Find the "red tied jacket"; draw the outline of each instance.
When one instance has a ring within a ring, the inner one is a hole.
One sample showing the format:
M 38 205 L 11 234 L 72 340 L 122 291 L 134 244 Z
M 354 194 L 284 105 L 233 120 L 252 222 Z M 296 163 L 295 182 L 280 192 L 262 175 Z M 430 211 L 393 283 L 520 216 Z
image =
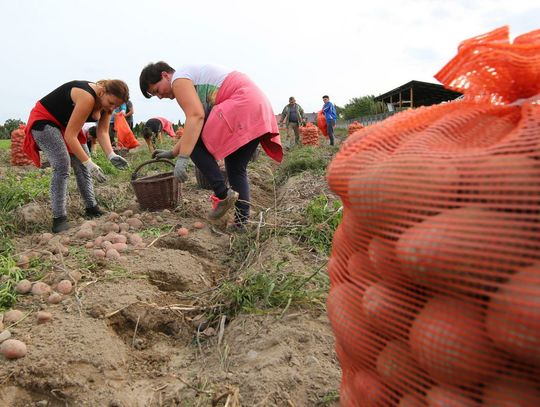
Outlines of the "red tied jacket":
M 45 120 L 55 123 L 60 129 L 62 136 L 64 136 L 65 131 L 65 127 L 61 125 L 55 117 L 45 109 L 45 107 L 38 101 L 32 110 L 25 130 L 25 137 L 23 145 L 23 150 L 34 163 L 37 167 L 41 167 L 40 160 L 39 149 L 31 133 L 31 129 L 36 121 Z M 78 139 L 81 144 L 86 144 L 87 139 L 81 128 L 78 135 Z M 69 146 L 66 144 L 69 153 L 71 153 Z

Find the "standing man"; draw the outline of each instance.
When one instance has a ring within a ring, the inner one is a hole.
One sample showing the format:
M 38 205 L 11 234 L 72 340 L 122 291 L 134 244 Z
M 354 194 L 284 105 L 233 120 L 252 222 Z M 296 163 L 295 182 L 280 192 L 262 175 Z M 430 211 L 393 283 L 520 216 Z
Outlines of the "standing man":
M 134 109 L 131 100 L 127 100 L 129 101 L 126 104 L 126 109 L 125 118 L 131 130 L 133 130 L 133 117 Z
M 330 146 L 335 144 L 334 132 L 334 128 L 336 124 L 337 116 L 336 110 L 334 104 L 329 101 L 329 95 L 325 95 L 322 97 L 324 104 L 322 109 L 327 123 L 327 129 L 330 142 Z
M 300 145 L 299 129 L 299 125 L 303 125 L 305 120 L 304 115 L 304 111 L 300 105 L 296 103 L 295 98 L 291 96 L 289 99 L 289 102 L 284 108 L 281 115 L 281 119 L 280 123 L 284 123 L 287 129 L 287 137 L 289 140 L 289 145 L 292 146 L 292 140 L 291 129 L 294 133 L 294 140 L 296 145 Z

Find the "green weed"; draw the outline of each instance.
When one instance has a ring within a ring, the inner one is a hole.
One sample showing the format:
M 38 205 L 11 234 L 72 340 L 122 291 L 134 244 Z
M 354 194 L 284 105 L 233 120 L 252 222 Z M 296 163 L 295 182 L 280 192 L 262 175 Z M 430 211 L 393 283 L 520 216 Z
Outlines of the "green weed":
M 324 152 L 321 148 L 307 147 L 298 147 L 290 150 L 277 171 L 276 180 L 278 184 L 283 183 L 287 178 L 305 171 L 312 171 L 322 176 L 325 172 L 329 161 L 324 156 Z
M 26 278 L 27 274 L 26 272 L 18 267 L 13 257 L 0 255 L 0 312 L 10 308 L 12 304 L 16 301 L 17 295 L 14 290 L 15 287 L 18 282 Z
M 11 140 L 7 139 L 9 140 L 0 140 L 0 150 L 9 150 L 11 146 Z
M 328 278 L 321 267 L 308 276 L 291 273 L 285 273 L 279 269 L 284 265 L 276 265 L 276 270 L 266 270 L 254 272 L 247 272 L 240 281 L 226 283 L 219 289 L 225 303 L 229 304 L 229 312 L 233 314 L 240 312 L 257 313 L 278 308 L 284 308 L 283 313 L 291 306 L 316 306 L 321 304 L 328 289 Z
M 50 178 L 50 172 L 46 171 L 31 171 L 21 175 L 8 174 L 0 182 L 0 212 L 9 212 L 34 200 L 47 197 L 49 192 Z
M 291 232 L 307 245 L 314 248 L 321 253 L 326 254 L 330 254 L 333 236 L 335 231 L 342 220 L 342 206 L 340 201 L 336 201 L 330 202 L 325 195 L 321 195 L 310 202 L 306 208 L 305 225 L 300 227 L 295 227 Z
M 317 407 L 324 407 L 333 405 L 337 402 L 338 402 L 340 398 L 339 395 L 339 390 L 332 390 L 323 395 L 317 403 Z

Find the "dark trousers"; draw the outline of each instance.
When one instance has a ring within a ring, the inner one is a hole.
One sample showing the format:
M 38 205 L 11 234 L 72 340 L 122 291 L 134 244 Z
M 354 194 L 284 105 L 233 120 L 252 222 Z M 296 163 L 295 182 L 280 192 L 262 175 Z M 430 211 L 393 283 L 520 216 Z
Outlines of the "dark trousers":
M 239 194 L 239 198 L 236 203 L 235 220 L 236 224 L 245 224 L 249 218 L 250 202 L 250 192 L 249 181 L 247 173 L 247 166 L 251 158 L 254 154 L 260 142 L 260 138 L 251 141 L 224 158 L 226 171 L 231 188 Z M 191 159 L 207 180 L 216 196 L 222 196 L 227 192 L 228 188 L 226 184 L 217 162 L 213 156 L 207 149 L 200 136 L 191 155 Z
M 330 145 L 334 145 L 335 144 L 334 129 L 334 128 L 336 124 L 336 120 L 330 119 L 328 120 L 327 121 L 327 131 L 330 143 Z

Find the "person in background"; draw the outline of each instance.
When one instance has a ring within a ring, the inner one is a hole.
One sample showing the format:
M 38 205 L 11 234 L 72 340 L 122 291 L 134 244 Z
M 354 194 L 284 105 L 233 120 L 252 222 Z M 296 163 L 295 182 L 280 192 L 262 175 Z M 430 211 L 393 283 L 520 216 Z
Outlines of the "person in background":
M 97 135 L 96 133 L 97 129 L 96 125 L 90 123 L 92 125 L 90 126 L 85 127 L 89 123 L 85 123 L 83 127 L 83 131 L 87 139 L 87 147 L 89 151 L 91 156 L 94 156 L 96 152 Z
M 79 80 L 65 83 L 38 101 L 32 110 L 25 130 L 24 151 L 33 161 L 36 166 L 40 166 L 40 150 L 47 156 L 52 168 L 50 192 L 53 220 L 52 231 L 56 233 L 69 229 L 66 205 L 68 180 L 70 164 L 74 171 L 78 188 L 86 207 L 85 211 L 86 217 L 97 217 L 104 213 L 99 207 L 95 198 L 92 177 L 102 183 L 107 179 L 100 167 L 92 161 L 86 143 L 86 138 L 82 130 L 84 122 L 97 122 L 97 140 L 107 157 L 116 168 L 123 169 L 128 167 L 127 161 L 113 152 L 108 132 L 108 127 L 112 111 L 128 100 L 129 92 L 127 84 L 120 80 L 103 80 L 96 82 Z
M 126 110 L 125 117 L 128 124 L 131 130 L 133 130 L 133 124 L 134 118 L 133 120 L 134 109 L 131 100 L 128 100 L 126 103 Z
M 281 117 L 280 124 L 284 124 L 287 129 L 287 135 L 289 146 L 293 146 L 293 140 L 295 145 L 300 145 L 299 126 L 303 125 L 305 121 L 304 111 L 300 105 L 296 103 L 295 98 L 291 96 L 289 99 L 289 103 L 285 106 L 282 112 Z M 293 138 L 291 133 L 294 133 L 294 140 Z
M 128 103 L 122 103 L 118 108 L 114 109 L 111 115 L 110 121 L 109 124 L 109 135 L 111 144 L 115 149 L 116 147 L 116 132 L 114 128 L 114 121 L 117 114 L 120 113 L 126 114 L 127 104 Z
M 214 193 L 211 198 L 213 205 L 208 215 L 210 220 L 217 220 L 225 216 L 229 209 L 236 207 L 234 224 L 230 226 L 233 231 L 243 231 L 248 220 L 250 207 L 250 192 L 247 166 L 259 143 L 271 158 L 281 163 L 283 154 L 277 122 L 267 97 L 247 75 L 228 68 L 216 65 L 185 65 L 175 70 L 165 62 L 161 61 L 156 63 L 151 63 L 142 70 L 139 80 L 141 91 L 146 98 L 175 99 L 185 114 L 184 133 L 171 151 L 156 150 L 153 155 L 160 158 L 169 158 L 178 157 L 173 174 L 183 183 L 187 178 L 186 167 L 190 158 L 209 182 Z M 217 161 L 223 158 L 230 187 L 226 184 Z
M 331 146 L 335 144 L 334 130 L 336 124 L 337 116 L 336 110 L 334 104 L 330 100 L 328 95 L 325 95 L 322 97 L 324 104 L 322 109 L 326 119 L 328 135 Z
M 142 132 L 143 138 L 144 138 L 150 152 L 153 153 L 159 140 L 160 145 L 163 141 L 163 132 L 166 132 L 170 137 L 175 138 L 176 136 L 174 130 L 170 121 L 162 117 L 156 117 L 148 120 L 144 125 Z

